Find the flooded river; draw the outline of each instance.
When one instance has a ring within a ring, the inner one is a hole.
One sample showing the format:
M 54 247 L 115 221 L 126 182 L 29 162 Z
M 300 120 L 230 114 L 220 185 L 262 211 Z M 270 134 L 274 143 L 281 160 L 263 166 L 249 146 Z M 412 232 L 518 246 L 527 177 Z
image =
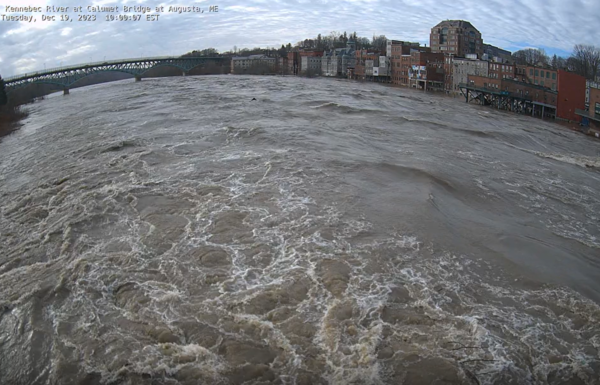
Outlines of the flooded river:
M 28 107 L 31 113 L 20 130 L 0 140 L 0 383 L 14 384 L 600 384 L 600 142 L 555 124 L 420 92 L 352 81 L 279 77 L 207 76 L 124 81 L 73 90 L 69 96 L 56 95 Z

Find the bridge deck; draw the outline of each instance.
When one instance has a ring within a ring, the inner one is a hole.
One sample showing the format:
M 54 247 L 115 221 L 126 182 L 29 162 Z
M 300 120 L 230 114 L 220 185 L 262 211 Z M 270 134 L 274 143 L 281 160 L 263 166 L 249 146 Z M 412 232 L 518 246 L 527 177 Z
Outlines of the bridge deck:
M 205 57 L 199 56 L 177 57 L 165 56 L 163 57 L 137 58 L 96 62 L 70 66 L 47 69 L 47 70 L 23 74 L 4 79 L 5 85 L 8 91 L 20 86 L 36 83 L 42 83 L 58 85 L 66 89 L 71 85 L 83 78 L 92 74 L 102 72 L 123 72 L 139 77 L 151 69 L 160 66 L 171 66 L 179 68 L 185 72 L 207 62 L 222 62 L 228 59 L 224 57 Z

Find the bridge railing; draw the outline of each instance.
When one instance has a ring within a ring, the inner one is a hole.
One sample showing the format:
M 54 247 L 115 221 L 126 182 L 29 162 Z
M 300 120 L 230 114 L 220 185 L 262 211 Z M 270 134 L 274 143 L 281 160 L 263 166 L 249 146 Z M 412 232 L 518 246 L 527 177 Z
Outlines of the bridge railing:
M 95 67 L 105 65 L 131 63 L 151 61 L 168 60 L 170 59 L 175 60 L 192 60 L 201 58 L 210 59 L 209 57 L 192 57 L 170 56 L 163 56 L 159 57 L 135 58 L 93 62 L 91 63 L 84 63 L 76 65 L 57 67 L 46 69 L 39 71 L 17 75 L 2 79 L 6 82 L 10 82 L 15 80 L 38 76 L 40 76 L 54 73 L 81 69 L 87 67 Z

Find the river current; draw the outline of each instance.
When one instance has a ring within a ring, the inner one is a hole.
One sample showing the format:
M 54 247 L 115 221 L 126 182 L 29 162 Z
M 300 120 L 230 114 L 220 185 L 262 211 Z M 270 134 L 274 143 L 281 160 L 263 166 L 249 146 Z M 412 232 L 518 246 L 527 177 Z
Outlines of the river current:
M 70 96 L 55 95 L 29 106 L 30 114 L 19 130 L 0 140 L 0 383 L 14 384 L 600 384 L 600 142 L 557 124 L 417 91 L 349 81 L 287 77 L 207 76 L 123 81 L 72 90 Z

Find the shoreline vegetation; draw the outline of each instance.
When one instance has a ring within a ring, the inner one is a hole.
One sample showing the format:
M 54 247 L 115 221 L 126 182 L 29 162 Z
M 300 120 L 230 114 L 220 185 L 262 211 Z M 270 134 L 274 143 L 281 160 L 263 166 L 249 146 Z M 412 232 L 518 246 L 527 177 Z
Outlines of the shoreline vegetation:
M 17 130 L 20 126 L 19 122 L 28 116 L 29 112 L 21 106 L 5 105 L 0 107 L 0 138 L 1 138 Z
M 19 101 L 9 100 L 5 87 L 5 82 L 0 75 L 0 138 L 9 134 L 16 130 L 21 126 L 17 123 L 29 115 L 27 110 L 23 109 L 21 105 L 27 103 L 17 103 Z M 33 99 L 28 102 L 36 101 Z

